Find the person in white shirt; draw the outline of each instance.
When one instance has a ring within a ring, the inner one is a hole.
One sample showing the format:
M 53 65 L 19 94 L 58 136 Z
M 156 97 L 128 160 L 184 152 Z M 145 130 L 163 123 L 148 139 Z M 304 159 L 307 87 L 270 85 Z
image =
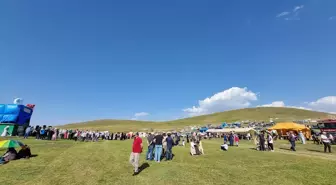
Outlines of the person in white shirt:
M 225 151 L 228 151 L 228 146 L 226 142 L 222 145 L 221 144 L 221 149 Z
M 326 153 L 328 147 L 329 154 L 330 152 L 331 154 L 331 147 L 330 142 L 331 142 L 329 138 L 329 136 L 328 138 L 326 132 L 323 132 L 321 135 L 321 139 L 324 145 L 324 152 Z
M 299 133 L 299 135 L 300 139 L 302 143 L 302 144 L 306 144 L 305 137 L 303 133 L 302 132 L 301 130 Z
M 267 138 L 268 148 L 273 152 L 274 152 L 273 139 L 272 135 L 269 131 L 267 134 Z
M 249 141 L 251 137 L 250 133 L 246 133 L 248 134 L 246 136 Z
M 331 144 L 334 144 L 334 138 L 332 134 L 329 134 L 329 138 L 331 142 Z

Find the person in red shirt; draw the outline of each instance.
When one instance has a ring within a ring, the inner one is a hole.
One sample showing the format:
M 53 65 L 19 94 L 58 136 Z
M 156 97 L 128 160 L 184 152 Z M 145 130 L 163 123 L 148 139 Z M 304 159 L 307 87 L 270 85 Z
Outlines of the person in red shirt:
M 136 133 L 133 143 L 132 148 L 132 152 L 130 156 L 130 162 L 134 168 L 134 174 L 132 175 L 137 175 L 139 172 L 139 161 L 140 155 L 142 152 L 143 145 L 142 144 L 142 140 L 139 136 L 139 133 Z

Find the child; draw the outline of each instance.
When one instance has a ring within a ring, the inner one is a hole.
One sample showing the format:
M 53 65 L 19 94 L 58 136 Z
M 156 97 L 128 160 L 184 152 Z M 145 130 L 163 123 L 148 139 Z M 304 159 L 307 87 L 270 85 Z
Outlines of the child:
M 239 139 L 238 135 L 234 135 L 234 140 L 237 147 L 238 147 L 239 143 Z
M 228 146 L 226 142 L 225 141 L 223 145 L 221 145 L 221 149 L 224 151 L 228 151 Z

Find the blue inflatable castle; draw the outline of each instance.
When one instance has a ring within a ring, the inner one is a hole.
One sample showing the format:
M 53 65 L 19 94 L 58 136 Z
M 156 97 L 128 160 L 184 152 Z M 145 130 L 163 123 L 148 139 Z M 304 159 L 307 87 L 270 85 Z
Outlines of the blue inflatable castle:
M 7 130 L 8 134 L 7 135 L 15 136 L 16 135 L 23 135 L 26 128 L 29 126 L 31 117 L 33 113 L 33 110 L 35 105 L 30 104 L 24 105 L 22 105 L 22 99 L 18 98 L 16 99 L 15 99 L 13 104 L 0 104 L 0 134 Z

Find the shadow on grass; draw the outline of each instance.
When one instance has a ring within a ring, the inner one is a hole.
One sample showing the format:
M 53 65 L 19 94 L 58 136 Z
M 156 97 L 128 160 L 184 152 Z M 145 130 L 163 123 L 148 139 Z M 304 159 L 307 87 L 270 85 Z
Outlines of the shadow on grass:
M 325 153 L 324 151 L 313 149 L 305 149 L 308 151 L 312 152 Z
M 139 168 L 139 172 L 137 173 L 140 173 L 147 168 L 151 166 L 146 162 L 142 164 Z
M 288 148 L 279 147 L 281 148 L 278 148 L 282 150 L 293 151 L 292 149 Z
M 164 155 L 161 155 L 160 160 L 161 161 L 166 158 L 166 157 L 165 153 Z M 174 160 L 173 159 L 175 156 L 176 155 L 172 154 L 172 159 L 170 160 Z

